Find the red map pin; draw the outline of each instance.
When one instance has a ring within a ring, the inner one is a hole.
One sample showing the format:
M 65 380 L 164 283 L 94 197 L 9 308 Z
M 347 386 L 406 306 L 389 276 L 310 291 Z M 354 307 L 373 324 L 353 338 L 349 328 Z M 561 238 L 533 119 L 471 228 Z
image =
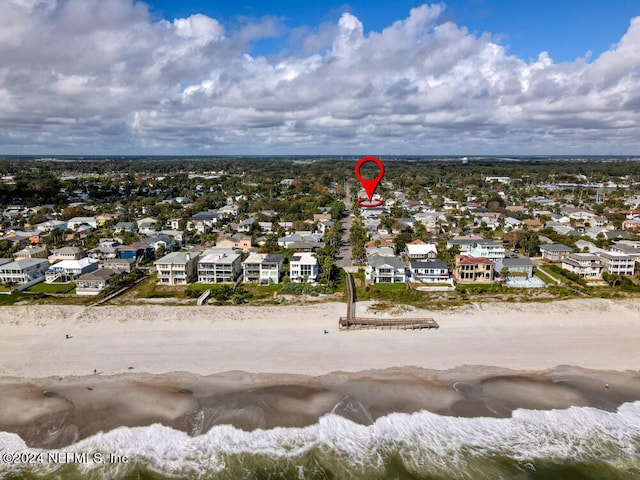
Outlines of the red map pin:
M 366 192 L 370 203 L 364 203 L 365 199 L 360 198 L 357 203 L 363 207 L 373 207 L 382 205 L 382 200 L 378 200 L 372 203 L 372 198 L 376 188 L 382 179 L 385 171 L 383 163 L 378 158 L 371 156 L 365 156 L 358 161 L 355 167 L 355 173 Z M 368 162 L 374 162 L 379 168 L 379 173 L 377 177 L 371 180 L 363 178 L 360 173 L 361 166 Z

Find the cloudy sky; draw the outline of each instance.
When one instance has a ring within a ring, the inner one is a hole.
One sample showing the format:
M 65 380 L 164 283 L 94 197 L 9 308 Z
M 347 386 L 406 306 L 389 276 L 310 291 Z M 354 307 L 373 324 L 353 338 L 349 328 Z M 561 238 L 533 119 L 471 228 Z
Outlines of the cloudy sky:
M 300 2 L 257 1 L 251 2 L 92 0 L 0 0 L 0 154 L 492 154 L 640 154 L 640 4 L 636 0 L 566 1 L 451 0 L 447 3 L 422 4 L 410 1 Z

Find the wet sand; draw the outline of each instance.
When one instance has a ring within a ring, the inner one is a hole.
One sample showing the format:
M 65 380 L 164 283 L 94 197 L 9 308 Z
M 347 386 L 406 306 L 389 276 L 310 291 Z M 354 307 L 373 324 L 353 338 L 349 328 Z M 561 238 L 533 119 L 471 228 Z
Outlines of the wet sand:
M 17 433 L 32 447 L 59 448 L 100 432 L 123 426 L 142 426 L 158 423 L 195 435 L 205 433 L 215 425 L 230 424 L 245 430 L 266 429 L 277 427 L 300 427 L 313 424 L 323 415 L 333 413 L 365 425 L 384 415 L 394 412 L 414 412 L 426 410 L 443 415 L 509 417 L 514 409 L 563 409 L 572 406 L 589 406 L 612 411 L 624 402 L 640 400 L 640 372 L 595 371 L 565 366 L 541 372 L 526 372 L 486 367 L 460 367 L 445 371 L 409 368 L 351 373 L 337 372 L 321 376 L 255 374 L 232 372 L 207 376 L 188 374 L 148 375 L 144 374 L 51 378 L 29 381 L 8 378 L 0 379 L 0 431 Z

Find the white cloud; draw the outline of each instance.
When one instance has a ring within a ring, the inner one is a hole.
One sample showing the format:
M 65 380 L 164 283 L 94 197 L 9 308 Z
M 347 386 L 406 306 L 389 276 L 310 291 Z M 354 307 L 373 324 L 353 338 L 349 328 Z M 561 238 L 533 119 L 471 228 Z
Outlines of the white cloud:
M 187 18 L 155 21 L 145 4 L 131 0 L 9 0 L 0 5 L 0 151 L 26 153 L 31 151 L 136 152 L 284 153 L 293 152 L 500 153 L 515 153 L 636 151 L 640 145 L 640 18 L 633 19 L 619 43 L 596 59 L 584 58 L 570 63 L 555 63 L 545 51 L 530 62 L 511 55 L 492 36 L 470 34 L 465 27 L 441 20 L 444 4 L 426 5 L 412 9 L 406 18 L 393 21 L 383 31 L 366 33 L 361 20 L 345 12 L 336 23 L 290 30 L 288 48 L 268 58 L 248 54 L 250 41 L 286 35 L 282 21 L 274 16 L 251 22 L 244 18 L 236 27 L 224 27 L 219 21 L 198 13 Z

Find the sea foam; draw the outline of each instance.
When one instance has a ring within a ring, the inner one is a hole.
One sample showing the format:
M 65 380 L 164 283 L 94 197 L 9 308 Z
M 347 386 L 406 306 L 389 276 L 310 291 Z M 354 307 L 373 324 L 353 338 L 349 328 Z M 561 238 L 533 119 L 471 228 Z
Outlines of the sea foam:
M 515 410 L 511 418 L 464 418 L 444 416 L 424 411 L 412 414 L 395 413 L 379 418 L 371 426 L 360 425 L 334 414 L 324 415 L 316 424 L 302 428 L 276 428 L 268 430 L 243 431 L 228 425 L 216 426 L 204 434 L 192 437 L 185 433 L 157 424 L 145 427 L 122 427 L 92 436 L 65 448 L 60 451 L 113 453 L 126 456 L 156 472 L 168 475 L 223 472 L 239 457 L 248 456 L 284 460 L 293 464 L 312 453 L 317 461 L 337 462 L 370 474 L 379 474 L 390 457 L 397 457 L 408 471 L 418 474 L 470 471 L 469 466 L 479 459 L 507 458 L 526 466 L 540 459 L 577 462 L 594 460 L 609 462 L 630 459 L 636 466 L 640 456 L 640 402 L 622 404 L 617 411 L 610 412 L 588 407 L 574 407 L 564 410 Z M 28 448 L 16 434 L 0 432 L 0 453 L 44 451 Z M 0 465 L 2 477 L 19 467 L 5 464 Z M 97 465 L 80 465 L 83 471 L 109 467 Z M 51 465 L 40 468 L 52 469 Z

